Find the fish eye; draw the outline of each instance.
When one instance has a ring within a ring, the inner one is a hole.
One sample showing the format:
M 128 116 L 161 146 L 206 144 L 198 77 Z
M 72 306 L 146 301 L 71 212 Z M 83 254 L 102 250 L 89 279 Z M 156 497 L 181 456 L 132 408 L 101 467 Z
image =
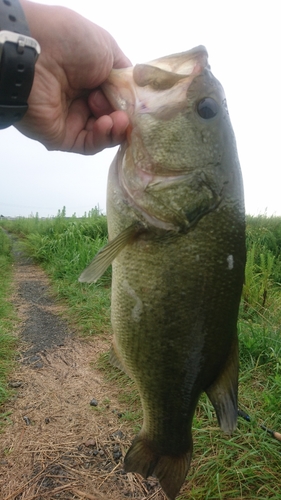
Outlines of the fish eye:
M 198 103 L 197 108 L 198 113 L 200 117 L 207 120 L 212 118 L 216 116 L 218 112 L 218 106 L 217 102 L 213 99 L 209 97 L 203 99 Z

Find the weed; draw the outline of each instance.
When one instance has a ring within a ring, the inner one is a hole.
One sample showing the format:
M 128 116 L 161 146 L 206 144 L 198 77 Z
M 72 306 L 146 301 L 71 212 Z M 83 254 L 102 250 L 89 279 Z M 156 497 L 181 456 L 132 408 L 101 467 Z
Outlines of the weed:
M 239 418 L 237 431 L 231 437 L 223 435 L 218 429 L 214 409 L 205 394 L 201 396 L 193 422 L 194 454 L 186 485 L 178 500 L 221 499 L 225 500 L 280 499 L 280 463 L 281 451 L 280 444 L 261 429 L 260 424 L 277 431 L 281 431 L 280 403 L 281 397 L 281 301 L 280 294 L 281 272 L 281 217 L 255 217 L 247 216 L 247 264 L 238 327 L 240 347 L 240 376 L 239 405 L 250 417 L 249 423 Z M 77 278 L 96 253 L 107 242 L 106 219 L 95 209 L 80 219 L 73 217 L 67 220 L 64 208 L 56 218 L 42 221 L 39 217 L 14 221 L 0 221 L 6 228 L 24 237 L 27 250 L 40 262 L 50 275 L 58 296 L 67 303 L 70 317 L 74 320 L 80 333 L 90 335 L 102 335 L 110 341 L 110 269 L 98 284 L 88 285 L 78 283 Z M 126 405 L 126 410 L 120 418 L 130 423 L 135 432 L 139 432 L 142 418 L 140 400 L 135 384 L 124 374 L 109 364 L 109 354 L 100 356 L 98 366 L 109 383 L 113 380 L 119 390 L 120 402 Z M 109 403 L 103 400 L 98 411 L 103 411 Z
M 15 318 L 13 307 L 10 301 L 12 273 L 11 244 L 10 240 L 0 228 L 0 271 L 1 275 L 0 286 L 0 406 L 10 396 L 11 392 L 7 384 L 7 380 L 13 365 L 12 361 L 14 356 L 15 340 L 13 333 L 13 329 Z M 4 418 L 2 414 L 0 417 L 0 422 Z

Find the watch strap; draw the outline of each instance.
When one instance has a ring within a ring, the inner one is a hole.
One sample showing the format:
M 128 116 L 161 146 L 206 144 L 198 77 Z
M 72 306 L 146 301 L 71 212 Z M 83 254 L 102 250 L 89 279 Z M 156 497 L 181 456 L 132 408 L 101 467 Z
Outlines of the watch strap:
M 0 0 L 0 129 L 8 127 L 23 117 L 28 108 L 27 100 L 31 90 L 34 76 L 35 64 L 40 48 L 36 41 L 31 38 L 23 10 L 18 0 Z
M 5 30 L 20 33 L 24 35 L 30 36 L 29 28 L 28 27 L 23 10 L 19 1 L 20 0 L 0 0 L 0 31 Z

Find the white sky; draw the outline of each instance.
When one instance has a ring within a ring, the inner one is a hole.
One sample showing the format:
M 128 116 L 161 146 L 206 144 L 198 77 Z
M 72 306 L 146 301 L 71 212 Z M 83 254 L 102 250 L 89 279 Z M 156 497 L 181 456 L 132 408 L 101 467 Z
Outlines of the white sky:
M 175 0 L 167 2 L 160 0 L 102 0 L 98 1 L 90 0 L 43 0 L 39 3 L 51 4 L 55 3 L 69 7 L 108 30 L 134 64 L 144 62 L 166 55 L 187 50 L 199 44 L 205 45 L 209 53 L 209 60 L 214 75 L 221 81 L 226 93 L 230 114 L 237 141 L 245 188 L 246 212 L 252 214 L 263 213 L 281 215 L 280 114 L 280 84 L 281 78 L 280 61 L 280 6 L 278 0 Z M 26 216 L 39 212 L 39 216 L 55 215 L 65 204 L 67 215 L 80 215 L 97 205 L 105 211 L 106 185 L 108 168 L 116 150 L 111 148 L 95 156 L 86 157 L 70 153 L 48 152 L 41 144 L 26 138 L 11 127 L 0 132 L 1 155 L 0 160 L 0 214 L 13 216 L 20 215 Z

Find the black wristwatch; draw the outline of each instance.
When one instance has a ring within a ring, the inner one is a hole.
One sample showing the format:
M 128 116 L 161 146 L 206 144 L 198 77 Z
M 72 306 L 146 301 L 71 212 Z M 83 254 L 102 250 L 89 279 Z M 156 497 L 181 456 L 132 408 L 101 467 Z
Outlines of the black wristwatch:
M 40 47 L 37 41 L 30 37 L 29 29 L 21 6 L 19 0 L 0 0 L 0 129 L 6 128 L 18 121 L 23 117 L 28 108 L 27 102 L 33 83 L 35 64 L 40 52 Z

